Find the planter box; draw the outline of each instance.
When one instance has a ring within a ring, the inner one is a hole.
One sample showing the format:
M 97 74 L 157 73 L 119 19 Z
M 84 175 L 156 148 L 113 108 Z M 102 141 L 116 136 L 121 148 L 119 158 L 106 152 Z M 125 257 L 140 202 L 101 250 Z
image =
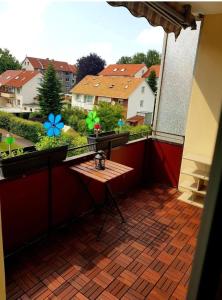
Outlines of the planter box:
M 60 162 L 66 158 L 68 147 L 67 145 L 63 146 L 57 147 L 50 149 L 38 151 L 33 147 L 28 147 L 24 148 L 25 154 L 18 156 L 5 159 L 0 159 L 0 176 L 5 177 L 12 177 L 25 174 L 26 172 L 30 172 L 32 170 L 40 169 L 52 165 L 56 164 Z
M 115 133 L 115 131 L 109 131 L 111 132 L 106 132 L 99 134 L 96 138 L 96 135 L 95 134 L 88 136 L 88 143 L 91 144 L 97 143 L 98 144 L 93 147 L 95 151 L 101 150 L 108 150 L 106 149 L 117 147 L 127 143 L 129 139 L 129 132 L 119 133 Z

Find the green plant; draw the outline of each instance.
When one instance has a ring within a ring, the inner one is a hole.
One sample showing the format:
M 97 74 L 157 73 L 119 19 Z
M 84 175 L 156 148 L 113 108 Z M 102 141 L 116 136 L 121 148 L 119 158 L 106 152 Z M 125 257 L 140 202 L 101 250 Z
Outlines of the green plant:
M 19 149 L 12 150 L 11 153 L 6 152 L 2 152 L 1 154 L 1 158 L 4 159 L 5 159 L 18 156 L 23 155 L 25 154 L 22 148 L 17 148 Z
M 44 130 L 42 124 L 38 122 L 31 121 L 22 119 L 17 117 L 12 117 L 10 120 L 10 132 L 14 133 L 27 139 L 35 143 L 39 141 L 39 137 L 44 134 Z
M 8 131 L 10 130 L 10 123 L 11 119 L 13 116 L 12 114 L 5 112 L 1 112 L 0 110 L 0 128 L 4 129 Z
M 72 144 L 73 139 L 72 137 L 64 133 L 60 135 L 62 136 L 56 137 L 42 136 L 39 141 L 35 145 L 37 150 L 44 150 L 53 148 L 65 145 L 69 144 L 67 145 L 71 146 Z
M 123 118 L 123 106 L 119 104 L 112 105 L 109 103 L 104 102 L 100 102 L 97 107 L 95 107 L 97 114 L 101 121 L 100 123 L 103 131 L 109 131 L 115 129 L 117 125 L 118 121 L 118 120 Z
M 148 79 L 148 83 L 154 94 L 157 90 L 157 80 L 156 73 L 155 71 L 151 71 L 149 76 Z
M 151 134 L 152 131 L 150 126 L 148 125 L 143 125 L 131 126 L 126 124 L 122 127 L 121 132 L 129 132 L 130 134 L 130 136 L 129 140 L 132 140 L 144 137 L 150 134 Z M 114 129 L 118 132 L 119 130 L 119 128 Z
M 39 96 L 39 100 L 40 110 L 43 116 L 47 116 L 51 113 L 55 114 L 56 115 L 61 113 L 62 108 L 61 85 L 59 80 L 57 77 L 56 72 L 53 66 L 50 64 L 44 75 L 44 77 L 39 89 L 38 88 L 39 93 L 38 98 Z

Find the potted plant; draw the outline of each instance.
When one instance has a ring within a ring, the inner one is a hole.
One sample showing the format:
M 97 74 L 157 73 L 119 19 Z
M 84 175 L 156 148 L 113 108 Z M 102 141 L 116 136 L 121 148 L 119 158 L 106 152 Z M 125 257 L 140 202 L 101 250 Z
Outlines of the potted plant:
M 86 119 L 86 123 L 89 131 L 95 130 L 94 131 L 94 133 L 89 134 L 88 137 L 88 143 L 91 144 L 97 143 L 95 150 L 104 150 L 110 147 L 116 147 L 124 144 L 128 142 L 129 138 L 129 132 L 125 132 L 123 133 L 119 131 L 117 134 L 115 131 L 101 132 L 101 127 L 99 123 L 101 118 L 97 117 L 96 111 L 92 111 L 90 112 L 89 112 L 87 117 Z M 123 121 L 119 119 L 118 124 L 120 130 L 123 125 Z
M 61 116 L 57 114 L 56 118 L 53 114 L 50 114 L 48 121 L 44 123 L 44 127 L 47 129 L 47 133 L 48 137 L 44 137 L 40 142 L 36 144 L 36 147 L 26 147 L 22 149 L 11 150 L 12 139 L 10 139 L 9 150 L 3 154 L 0 158 L 0 176 L 5 177 L 11 177 L 21 175 L 36 169 L 40 169 L 46 167 L 50 167 L 60 162 L 66 158 L 67 151 L 68 149 L 68 145 L 64 143 L 64 141 L 59 138 L 60 132 L 64 125 L 61 121 Z

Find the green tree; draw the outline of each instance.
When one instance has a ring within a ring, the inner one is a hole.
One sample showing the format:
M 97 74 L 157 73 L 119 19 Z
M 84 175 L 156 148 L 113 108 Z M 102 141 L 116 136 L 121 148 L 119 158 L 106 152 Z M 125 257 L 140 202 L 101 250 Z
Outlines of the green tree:
M 146 55 L 143 53 L 137 53 L 133 55 L 132 59 L 132 63 L 135 64 L 139 64 L 146 63 Z
M 102 128 L 103 131 L 109 131 L 114 129 L 117 127 L 117 123 L 120 118 L 123 118 L 123 107 L 119 104 L 112 105 L 109 103 L 104 102 L 100 102 L 94 110 L 98 111 L 97 112 L 97 115 L 100 119 L 102 121 L 100 121 Z
M 157 79 L 155 71 L 151 71 L 149 76 L 148 79 L 148 83 L 153 92 L 156 93 L 157 89 Z
M 117 64 L 128 64 L 132 63 L 132 58 L 129 56 L 122 56 L 117 62 Z
M 60 82 L 56 75 L 56 71 L 52 65 L 49 65 L 44 75 L 44 77 L 39 89 L 38 88 L 39 93 L 38 98 L 39 96 L 39 102 L 40 108 L 42 115 L 46 117 L 47 116 L 51 113 L 57 114 L 61 113 L 62 107 L 61 86 Z
M 77 71 L 77 83 L 83 79 L 86 75 L 96 75 L 101 71 L 103 70 L 106 64 L 105 59 L 104 61 L 101 57 L 94 53 L 90 53 L 89 55 L 85 57 L 81 57 L 81 58 L 77 60 L 77 65 L 76 63 Z
M 149 50 L 147 53 L 146 57 L 145 62 L 148 68 L 153 65 L 155 65 L 160 64 L 161 60 L 161 56 L 159 52 L 155 50 Z
M 21 69 L 21 66 L 16 58 L 11 54 L 10 53 L 8 49 L 4 49 L 0 48 L 0 74 L 6 71 L 7 70 L 14 70 Z
M 86 114 L 83 109 L 81 109 L 77 107 L 73 107 L 71 108 L 64 108 L 62 112 L 63 120 L 65 123 L 66 124 L 70 126 L 75 130 L 81 132 L 83 131 L 81 124 L 80 126 L 79 123 L 80 121 L 84 120 L 84 124 L 85 124 L 85 120 L 87 115 Z M 81 127 L 81 130 L 79 130 L 79 127 Z

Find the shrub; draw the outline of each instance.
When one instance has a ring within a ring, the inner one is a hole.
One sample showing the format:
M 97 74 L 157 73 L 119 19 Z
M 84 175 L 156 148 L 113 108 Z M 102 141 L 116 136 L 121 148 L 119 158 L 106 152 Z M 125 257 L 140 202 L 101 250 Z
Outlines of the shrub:
M 37 150 L 44 150 L 49 149 L 60 146 L 65 145 L 71 145 L 72 143 L 72 139 L 71 137 L 64 134 L 60 135 L 62 136 L 57 137 L 53 137 L 43 136 L 41 137 L 39 142 L 35 144 Z
M 39 141 L 40 136 L 44 134 L 44 132 L 43 125 L 40 123 L 22 119 L 17 117 L 12 117 L 10 120 L 10 127 L 9 131 L 13 133 L 23 137 L 35 143 Z
M 87 115 L 86 114 L 82 109 L 76 107 L 72 107 L 74 108 L 64 108 L 62 112 L 63 120 L 65 123 L 66 124 L 70 126 L 77 131 L 78 131 L 78 123 L 83 120 L 85 120 Z
M 44 130 L 42 124 L 38 122 L 35 122 L 16 117 L 12 114 L 4 112 L 0 112 L 0 128 L 2 128 L 13 133 L 25 138 L 35 143 L 39 141 L 40 136 L 44 134 Z
M 10 123 L 11 119 L 13 116 L 13 115 L 6 112 L 0 112 L 0 128 L 4 129 L 8 131 L 10 130 Z

